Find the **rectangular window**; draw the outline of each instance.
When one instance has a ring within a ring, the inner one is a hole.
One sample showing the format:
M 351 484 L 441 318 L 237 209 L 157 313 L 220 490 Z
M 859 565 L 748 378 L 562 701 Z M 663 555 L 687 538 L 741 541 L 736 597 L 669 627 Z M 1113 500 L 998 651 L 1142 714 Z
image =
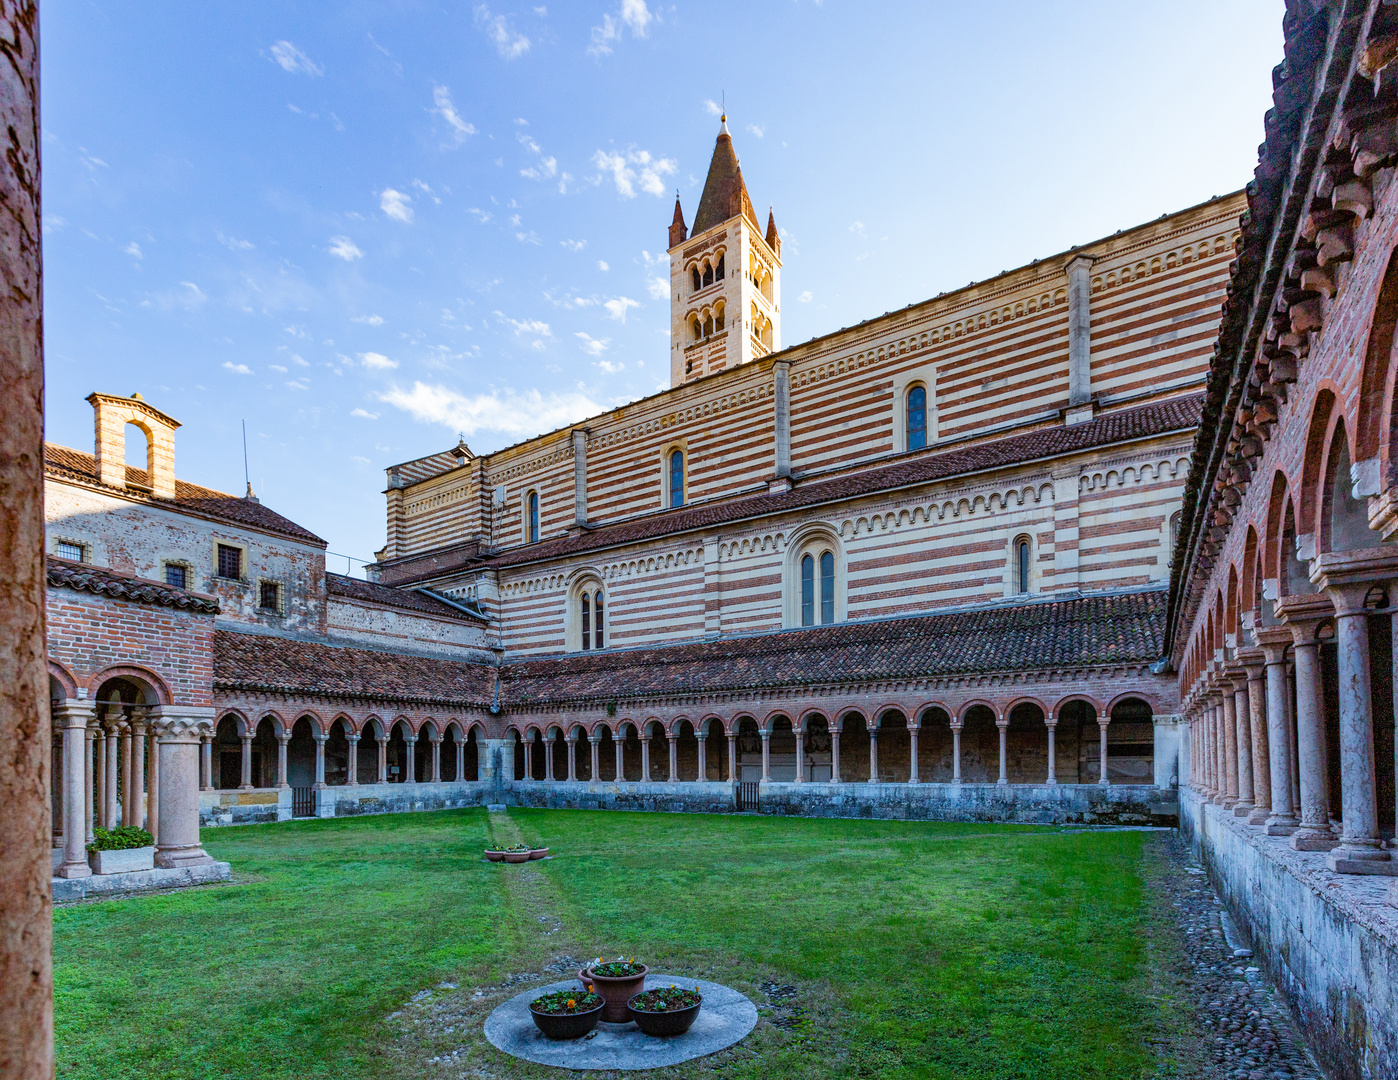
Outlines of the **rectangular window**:
M 56 551 L 57 557 L 78 562 L 85 562 L 85 549 L 83 545 L 59 540 Z
M 187 588 L 187 572 L 184 566 L 169 564 L 165 564 L 165 580 L 167 585 L 181 589 Z
M 276 611 L 280 609 L 280 587 L 276 582 L 260 582 L 259 599 L 259 606 L 264 609 Z
M 242 550 L 230 545 L 218 544 L 217 549 L 217 572 L 219 577 L 238 580 L 242 578 Z

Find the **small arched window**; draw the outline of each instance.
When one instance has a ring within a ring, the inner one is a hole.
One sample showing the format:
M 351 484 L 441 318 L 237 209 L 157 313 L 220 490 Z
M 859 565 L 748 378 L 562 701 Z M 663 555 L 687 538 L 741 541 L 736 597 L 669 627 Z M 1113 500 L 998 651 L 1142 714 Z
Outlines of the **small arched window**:
M 698 292 L 702 287 L 702 282 L 699 270 L 697 266 L 692 269 L 692 281 L 693 291 Z
M 692 335 L 695 342 L 702 340 L 703 335 L 701 322 L 696 315 L 691 319 L 690 323 Z
M 539 496 L 537 491 L 530 491 L 527 497 L 526 522 L 526 542 L 531 543 L 537 542 L 539 538 Z
M 711 264 L 706 263 L 703 275 L 703 285 L 706 287 L 712 284 L 714 280 L 714 272 Z
M 820 557 L 820 620 L 823 625 L 834 624 L 835 577 L 835 561 L 833 553 L 825 550 Z
M 1022 595 L 1030 592 L 1030 543 L 1028 538 L 1020 538 L 1015 541 L 1014 552 L 1015 592 Z
M 704 321 L 703 332 L 703 336 L 706 337 L 711 336 L 714 330 L 714 321 L 712 316 L 710 316 Z
M 683 450 L 675 449 L 668 455 L 668 506 L 677 507 L 684 505 L 684 498 L 685 494 L 684 457 Z
M 907 450 L 923 449 L 927 444 L 927 389 L 921 385 L 915 385 L 907 392 L 907 414 L 906 418 Z
M 826 550 L 817 555 L 809 553 L 802 556 L 800 564 L 800 624 L 804 626 L 825 625 L 833 624 L 835 620 L 835 558 L 833 552 Z
M 714 318 L 714 328 L 715 332 L 722 332 L 725 327 L 725 315 L 723 306 L 716 307 Z
M 601 589 L 583 591 L 579 599 L 580 611 L 581 645 L 582 650 L 600 649 L 604 648 L 604 596 Z
M 714 275 L 714 280 L 723 280 L 725 276 L 725 256 L 720 254 L 715 270 Z
M 812 555 L 808 554 L 803 556 L 800 564 L 801 578 L 801 626 L 814 626 L 815 618 L 815 561 Z

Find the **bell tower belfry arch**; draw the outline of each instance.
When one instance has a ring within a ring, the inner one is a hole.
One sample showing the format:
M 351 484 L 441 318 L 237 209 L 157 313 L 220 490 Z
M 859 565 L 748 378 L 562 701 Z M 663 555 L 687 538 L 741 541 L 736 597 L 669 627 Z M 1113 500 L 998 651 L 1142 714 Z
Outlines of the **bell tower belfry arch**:
M 771 209 L 765 231 L 760 226 L 750 200 L 724 115 L 691 232 L 686 226 L 678 194 L 669 239 L 672 317 L 671 338 L 671 387 L 757 359 L 780 350 L 780 241 Z

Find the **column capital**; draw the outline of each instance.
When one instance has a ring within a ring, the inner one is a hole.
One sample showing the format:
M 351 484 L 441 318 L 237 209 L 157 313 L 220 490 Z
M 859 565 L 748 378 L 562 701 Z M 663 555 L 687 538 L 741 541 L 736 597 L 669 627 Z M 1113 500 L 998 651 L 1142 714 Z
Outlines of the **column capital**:
M 170 706 L 158 706 L 149 710 L 151 726 L 158 739 L 168 742 L 197 742 L 201 736 L 213 734 L 214 707 Z M 252 735 L 242 736 L 247 741 L 251 741 Z
M 347 742 L 352 743 L 356 743 L 360 741 L 361 737 L 361 733 L 350 732 L 345 735 Z
M 602 741 L 601 738 L 600 733 L 594 733 L 587 736 L 588 741 L 592 744 L 597 745 Z
M 1334 600 L 1337 614 L 1355 614 L 1363 609 L 1364 597 L 1373 586 L 1387 586 L 1398 578 L 1398 553 L 1391 544 L 1380 547 L 1322 553 L 1310 562 L 1309 580 Z
M 323 744 L 328 741 L 328 735 L 322 732 L 317 729 L 312 731 L 312 736 L 315 742 Z
M 96 721 L 96 703 L 88 700 L 62 699 L 51 704 L 51 717 L 55 722 L 62 721 L 55 725 L 65 729 L 78 728 L 86 729 Z
M 284 745 L 288 743 L 292 736 L 290 731 L 281 731 L 276 733 L 276 737 L 279 743 Z
M 1291 631 L 1294 644 L 1305 644 L 1314 641 L 1316 628 L 1334 615 L 1334 606 L 1328 595 L 1321 593 L 1286 595 L 1277 601 L 1274 609 L 1279 622 Z

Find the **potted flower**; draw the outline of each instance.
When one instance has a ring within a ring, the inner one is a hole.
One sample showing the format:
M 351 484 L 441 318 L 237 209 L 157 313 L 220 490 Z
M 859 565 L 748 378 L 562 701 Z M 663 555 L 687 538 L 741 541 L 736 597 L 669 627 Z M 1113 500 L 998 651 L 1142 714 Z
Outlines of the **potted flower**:
M 545 847 L 530 848 L 529 856 L 531 860 L 535 860 L 545 858 L 549 853 L 549 848 Z
M 530 847 L 526 844 L 518 843 L 509 846 L 503 849 L 503 857 L 505 862 L 510 863 L 522 863 L 528 861 L 530 857 Z
M 541 996 L 530 1003 L 530 1011 L 536 1025 L 547 1038 L 559 1040 L 580 1038 L 592 1030 L 601 1016 L 605 1003 L 599 994 L 574 990 L 565 990 Z
M 646 965 L 636 963 L 633 958 L 618 957 L 615 961 L 603 962 L 600 957 L 579 972 L 579 978 L 587 989 L 602 996 L 606 1003 L 600 1019 L 612 1023 L 626 1023 L 630 1018 L 627 1009 L 627 1001 L 642 990 L 648 969 Z
M 484 850 L 484 856 L 488 861 L 495 862 L 500 862 L 504 861 L 505 853 L 504 849 L 488 848 Z
M 702 996 L 696 989 L 684 988 L 672 984 L 667 988 L 659 988 L 636 994 L 627 1003 L 629 1015 L 646 1035 L 661 1037 L 678 1036 L 689 1030 L 698 1015 L 702 1002 Z
M 150 832 L 135 826 L 120 826 L 110 830 L 100 827 L 94 828 L 94 840 L 87 845 L 90 866 L 94 874 L 101 875 L 154 869 L 154 838 Z

